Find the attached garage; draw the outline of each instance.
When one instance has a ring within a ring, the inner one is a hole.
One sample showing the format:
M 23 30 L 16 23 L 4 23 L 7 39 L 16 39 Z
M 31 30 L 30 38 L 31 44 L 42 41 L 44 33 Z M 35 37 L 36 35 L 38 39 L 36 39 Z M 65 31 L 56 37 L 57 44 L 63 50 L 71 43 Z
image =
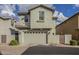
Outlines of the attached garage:
M 30 31 L 28 32 L 24 32 L 24 44 L 46 44 L 46 32 L 34 31 Z

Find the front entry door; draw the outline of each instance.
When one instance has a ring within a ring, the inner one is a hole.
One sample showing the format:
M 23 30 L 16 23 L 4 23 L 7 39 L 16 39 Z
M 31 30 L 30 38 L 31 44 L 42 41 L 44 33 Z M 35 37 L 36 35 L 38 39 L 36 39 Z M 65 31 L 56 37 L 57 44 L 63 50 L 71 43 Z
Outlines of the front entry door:
M 15 34 L 15 41 L 16 39 L 19 44 L 19 33 L 17 31 Z
M 1 43 L 6 43 L 6 35 L 1 35 Z

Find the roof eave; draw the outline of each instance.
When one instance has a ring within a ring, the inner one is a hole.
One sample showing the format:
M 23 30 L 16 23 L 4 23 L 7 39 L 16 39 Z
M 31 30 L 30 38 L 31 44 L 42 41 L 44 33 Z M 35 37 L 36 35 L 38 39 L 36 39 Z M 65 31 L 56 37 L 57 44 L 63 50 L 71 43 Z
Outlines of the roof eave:
M 39 5 L 35 7 L 28 10 L 30 13 L 30 11 L 35 9 L 39 7 L 43 7 L 51 11 L 53 11 L 55 10 L 51 8 L 43 5 Z
M 72 16 L 68 18 L 68 19 L 56 26 L 57 27 L 61 25 L 66 22 L 73 17 L 79 14 L 79 12 L 76 13 Z

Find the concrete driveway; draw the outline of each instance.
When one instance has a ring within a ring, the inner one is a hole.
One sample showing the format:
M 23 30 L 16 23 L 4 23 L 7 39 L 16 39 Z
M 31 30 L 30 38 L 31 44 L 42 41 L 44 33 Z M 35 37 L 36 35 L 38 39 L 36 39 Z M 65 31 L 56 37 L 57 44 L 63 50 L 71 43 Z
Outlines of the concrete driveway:
M 79 48 L 71 47 L 64 47 L 52 46 L 39 45 L 38 46 L 34 46 L 29 48 L 25 51 L 21 54 L 23 55 L 79 55 Z

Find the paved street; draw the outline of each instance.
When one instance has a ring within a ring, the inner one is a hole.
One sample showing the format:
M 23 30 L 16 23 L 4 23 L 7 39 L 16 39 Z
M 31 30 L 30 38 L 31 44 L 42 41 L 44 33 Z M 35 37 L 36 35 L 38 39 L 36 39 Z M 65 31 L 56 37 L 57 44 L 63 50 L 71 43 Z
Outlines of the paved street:
M 79 55 L 79 48 L 67 47 L 63 47 L 51 46 L 33 46 L 35 47 L 31 47 L 26 50 L 26 51 L 21 54 L 25 55 Z

